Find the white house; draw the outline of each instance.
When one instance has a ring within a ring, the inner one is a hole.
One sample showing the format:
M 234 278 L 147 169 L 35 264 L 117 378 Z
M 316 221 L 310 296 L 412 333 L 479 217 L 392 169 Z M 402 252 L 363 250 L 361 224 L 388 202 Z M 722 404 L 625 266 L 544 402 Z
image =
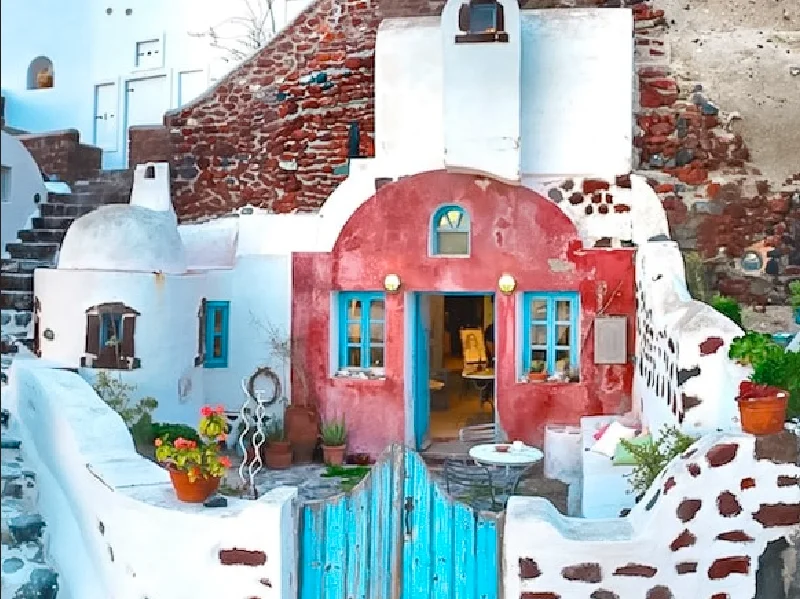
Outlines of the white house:
M 103 168 L 124 168 L 127 164 L 127 129 L 132 126 L 161 124 L 165 111 L 185 104 L 200 94 L 233 65 L 222 58 L 227 54 L 212 47 L 208 36 L 197 36 L 216 26 L 223 45 L 241 48 L 236 40 L 245 36 L 248 26 L 240 23 L 248 18 L 248 4 L 243 0 L 224 2 L 213 0 L 83 0 L 72 2 L 53 0 L 33 0 L 29 2 L 3 2 L 0 16 L 2 48 L 0 63 L 0 85 L 6 101 L 6 122 L 11 126 L 34 133 L 78 128 L 83 142 L 95 145 L 103 149 Z M 306 0 L 274 2 L 276 27 L 280 28 L 306 5 Z M 255 7 L 267 5 L 260 0 L 249 4 Z

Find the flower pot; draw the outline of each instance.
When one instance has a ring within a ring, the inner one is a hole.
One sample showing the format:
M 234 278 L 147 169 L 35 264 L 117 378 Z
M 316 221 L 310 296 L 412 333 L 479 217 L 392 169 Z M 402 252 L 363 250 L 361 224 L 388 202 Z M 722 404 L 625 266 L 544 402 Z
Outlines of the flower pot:
M 286 409 L 284 417 L 284 424 L 286 436 L 291 445 L 295 463 L 308 463 L 312 461 L 313 452 L 316 446 L 319 433 L 319 420 L 317 411 L 312 407 L 290 405 Z
M 277 470 L 290 468 L 292 461 L 292 453 L 290 443 L 286 441 L 274 441 L 269 443 L 264 452 L 264 462 L 268 468 Z
M 344 464 L 344 460 L 346 445 L 334 446 L 322 445 L 324 460 L 325 464 L 337 466 Z
M 189 503 L 202 503 L 216 491 L 220 484 L 221 479 L 217 477 L 202 477 L 197 479 L 193 482 L 190 481 L 187 473 L 175 470 L 168 470 L 177 498 L 181 501 Z
M 542 382 L 547 380 L 548 376 L 547 372 L 538 372 L 540 373 L 533 372 L 529 372 L 528 375 L 528 382 Z
M 771 396 L 747 398 L 737 398 L 743 432 L 755 435 L 765 435 L 783 432 L 788 401 L 788 393 L 781 392 Z

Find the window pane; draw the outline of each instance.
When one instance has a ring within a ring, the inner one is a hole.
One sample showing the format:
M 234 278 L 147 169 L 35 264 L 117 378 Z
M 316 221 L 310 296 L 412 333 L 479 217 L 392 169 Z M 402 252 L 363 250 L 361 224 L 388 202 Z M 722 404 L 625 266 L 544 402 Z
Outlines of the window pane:
M 571 302 L 568 300 L 556 300 L 556 321 L 570 321 L 570 308 Z
M 361 367 L 361 349 L 358 345 L 353 347 L 348 347 L 347 352 L 346 367 Z
M 547 304 L 546 300 L 540 299 L 536 299 L 531 301 L 531 319 L 545 321 L 547 317 Z
M 470 9 L 470 32 L 481 32 L 494 31 L 496 27 L 496 4 L 471 4 Z
M 546 325 L 532 325 L 530 333 L 530 345 L 546 345 L 547 340 L 546 329 Z
M 570 333 L 571 325 L 556 325 L 556 345 L 563 345 L 570 346 Z
M 370 325 L 370 343 L 384 343 L 384 325 L 381 323 L 374 323 Z
M 222 333 L 223 314 L 222 310 L 216 309 L 218 310 L 214 310 L 214 318 L 213 329 L 214 333 Z
M 384 367 L 384 346 L 370 346 L 370 367 Z
M 547 353 L 545 349 L 532 349 L 531 352 L 531 364 L 533 365 L 538 362 L 545 363 L 546 365 Z
M 361 315 L 361 300 L 353 299 L 348 302 L 347 317 L 350 320 L 356 320 L 360 319 Z
M 212 354 L 214 358 L 222 358 L 222 343 L 221 345 L 222 338 L 219 336 L 214 336 L 213 343 L 213 349 Z
M 384 320 L 385 316 L 385 306 L 383 300 L 374 300 L 370 302 L 370 320 Z
M 437 246 L 438 254 L 447 255 L 468 255 L 469 251 L 469 232 L 439 232 L 437 235 Z
M 358 323 L 348 324 L 348 343 L 360 343 L 361 339 L 361 325 Z
M 555 354 L 556 363 L 555 370 L 561 372 L 565 371 L 571 366 L 570 359 L 570 351 L 566 350 L 556 349 Z

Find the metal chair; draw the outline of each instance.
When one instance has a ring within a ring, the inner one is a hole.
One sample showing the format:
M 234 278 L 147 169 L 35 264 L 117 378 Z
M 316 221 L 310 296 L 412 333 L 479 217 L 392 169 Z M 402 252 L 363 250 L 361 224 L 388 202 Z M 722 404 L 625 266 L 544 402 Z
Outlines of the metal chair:
M 495 511 L 503 507 L 496 500 L 492 479 L 492 475 L 488 468 L 468 461 L 465 459 L 449 458 L 445 460 L 444 471 L 446 490 L 448 495 L 469 505 L 474 509 Z
M 459 430 L 459 440 L 462 442 L 475 444 L 486 443 L 492 443 L 496 442 L 497 429 L 495 423 L 489 423 L 480 425 L 466 426 Z

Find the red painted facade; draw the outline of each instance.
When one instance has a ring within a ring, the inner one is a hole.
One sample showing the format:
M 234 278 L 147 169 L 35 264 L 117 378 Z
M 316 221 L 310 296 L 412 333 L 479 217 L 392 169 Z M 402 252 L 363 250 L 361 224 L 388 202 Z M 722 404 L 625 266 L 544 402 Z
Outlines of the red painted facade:
M 616 412 L 629 406 L 633 365 L 594 365 L 592 320 L 598 312 L 629 317 L 628 344 L 633 351 L 635 309 L 633 251 L 629 249 L 584 249 L 573 224 L 557 205 L 527 188 L 511 186 L 478 176 L 437 171 L 415 175 L 384 186 L 351 216 L 330 253 L 299 253 L 293 255 L 292 335 L 302 339 L 310 380 L 323 414 L 345 414 L 349 430 L 349 451 L 377 454 L 390 442 L 402 442 L 405 437 L 405 343 L 405 292 L 496 292 L 496 403 L 503 429 L 513 438 L 541 445 L 545 423 L 576 423 L 581 416 Z M 520 383 L 517 305 L 524 291 L 578 291 L 580 295 L 580 383 Z M 385 380 L 357 380 L 332 377 L 337 365 L 329 364 L 336 342 L 331 339 L 331 293 L 338 291 L 382 290 L 384 276 L 390 273 L 398 274 L 402 282 L 401 292 L 386 295 Z M 460 204 L 469 212 L 472 223 L 471 255 L 468 259 L 429 256 L 430 217 L 444 203 Z M 507 297 L 496 290 L 501 274 L 510 272 L 517 281 L 517 291 Z

